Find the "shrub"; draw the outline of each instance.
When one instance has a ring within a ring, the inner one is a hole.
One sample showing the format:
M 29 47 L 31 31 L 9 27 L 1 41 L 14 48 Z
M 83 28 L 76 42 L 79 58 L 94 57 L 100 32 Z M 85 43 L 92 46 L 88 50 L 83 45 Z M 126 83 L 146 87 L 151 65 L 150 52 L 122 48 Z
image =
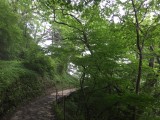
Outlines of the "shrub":
M 31 70 L 33 70 L 37 72 L 39 74 L 43 76 L 48 75 L 52 77 L 53 77 L 54 70 L 54 66 L 55 66 L 54 62 L 50 57 L 46 55 L 42 52 L 37 51 L 39 50 L 34 49 L 32 50 L 27 53 L 26 58 L 23 64 L 24 64 L 25 67 Z
M 0 116 L 2 116 L 12 108 L 15 107 L 21 103 L 39 95 L 43 93 L 41 92 L 44 91 L 45 85 L 43 79 L 44 78 L 39 77 L 39 75 L 35 72 L 27 69 L 23 67 L 22 63 L 17 61 L 0 61 Z

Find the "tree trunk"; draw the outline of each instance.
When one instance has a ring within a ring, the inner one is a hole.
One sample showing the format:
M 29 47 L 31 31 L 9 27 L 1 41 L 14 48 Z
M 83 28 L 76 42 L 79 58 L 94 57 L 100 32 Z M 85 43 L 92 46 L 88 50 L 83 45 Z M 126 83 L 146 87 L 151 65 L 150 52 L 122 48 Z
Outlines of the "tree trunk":
M 142 59 L 143 59 L 142 56 L 142 51 L 143 45 L 141 45 L 140 38 L 140 29 L 138 17 L 137 13 L 138 15 L 137 11 L 138 12 L 136 8 L 134 0 L 131 0 L 134 13 L 134 15 L 136 23 L 135 22 L 136 26 L 135 25 L 136 29 L 136 42 L 138 53 L 138 71 L 136 81 L 136 85 L 135 92 L 138 96 L 139 94 L 140 90 L 140 86 L 142 71 L 142 62 L 143 64 Z M 137 106 L 134 106 L 133 109 L 133 115 L 132 119 L 134 120 L 138 119 L 136 118 L 137 110 Z

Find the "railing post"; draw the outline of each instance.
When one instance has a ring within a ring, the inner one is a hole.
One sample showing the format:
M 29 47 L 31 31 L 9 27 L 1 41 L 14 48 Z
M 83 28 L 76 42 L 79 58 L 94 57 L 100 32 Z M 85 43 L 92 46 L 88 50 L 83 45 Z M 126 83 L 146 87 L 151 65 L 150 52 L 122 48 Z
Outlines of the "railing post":
M 58 101 L 58 91 L 56 87 L 56 105 Z
M 64 115 L 63 113 L 64 117 L 64 120 L 65 120 L 65 113 L 66 115 L 65 111 L 66 113 L 65 106 L 65 97 L 63 97 L 63 111 Z

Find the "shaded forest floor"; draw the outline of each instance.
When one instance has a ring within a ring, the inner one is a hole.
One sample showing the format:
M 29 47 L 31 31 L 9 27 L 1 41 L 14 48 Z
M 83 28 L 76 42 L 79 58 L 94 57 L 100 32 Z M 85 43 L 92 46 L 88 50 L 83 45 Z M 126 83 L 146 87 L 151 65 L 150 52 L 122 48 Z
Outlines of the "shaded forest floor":
M 35 100 L 27 104 L 22 106 L 15 111 L 15 113 L 13 113 L 9 118 L 3 119 L 6 120 L 56 120 L 55 117 L 55 116 L 52 109 L 52 104 L 54 100 L 55 102 L 56 98 L 56 92 L 54 91 L 55 92 L 48 91 L 48 94 L 39 98 L 38 98 Z M 62 96 L 66 96 L 70 94 L 72 92 L 76 90 L 77 89 L 66 89 L 68 90 L 59 91 L 57 95 L 58 95 L 57 98 L 61 98 Z

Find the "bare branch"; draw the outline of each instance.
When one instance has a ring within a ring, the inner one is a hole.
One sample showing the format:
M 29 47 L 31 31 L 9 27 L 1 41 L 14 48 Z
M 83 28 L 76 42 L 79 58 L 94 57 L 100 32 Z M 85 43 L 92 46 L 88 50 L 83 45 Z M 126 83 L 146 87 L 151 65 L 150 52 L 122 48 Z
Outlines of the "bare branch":
M 142 1 L 140 5 L 137 9 L 137 12 L 140 10 L 144 3 L 145 2 L 147 1 L 145 0 L 143 1 Z
M 146 16 L 149 6 L 146 8 L 146 9 L 142 19 L 139 23 L 140 24 L 143 22 Z
M 55 23 L 67 26 L 71 28 L 77 29 L 77 30 L 82 32 L 82 30 L 74 26 L 68 24 L 64 22 L 57 21 L 56 18 L 56 9 L 53 10 L 54 14 L 54 21 Z
M 82 25 L 81 21 L 76 17 L 73 15 L 68 13 L 64 13 L 64 10 L 62 10 L 62 14 L 65 15 L 70 16 L 75 19 L 78 23 Z

